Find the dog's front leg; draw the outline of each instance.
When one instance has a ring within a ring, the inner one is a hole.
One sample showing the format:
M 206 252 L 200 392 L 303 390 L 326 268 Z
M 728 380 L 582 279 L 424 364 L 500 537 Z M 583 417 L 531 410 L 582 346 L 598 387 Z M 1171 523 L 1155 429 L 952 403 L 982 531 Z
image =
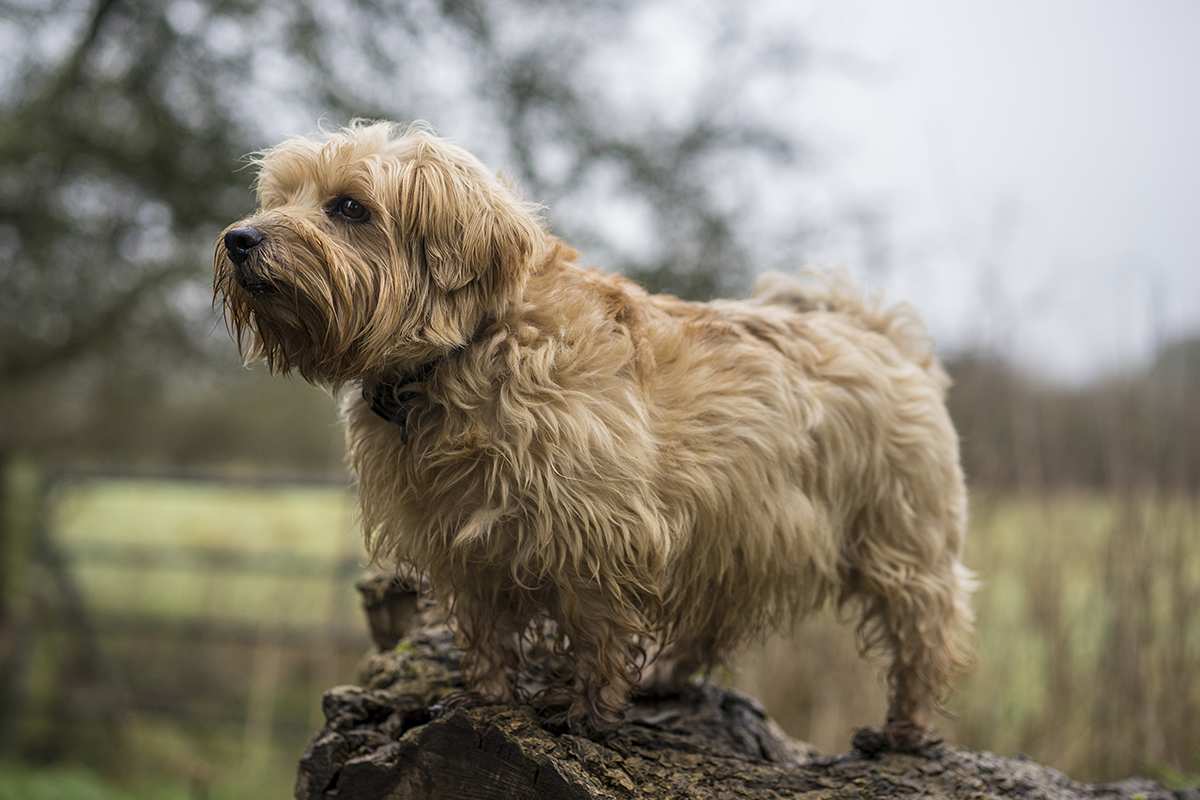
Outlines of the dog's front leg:
M 454 599 L 456 626 L 464 651 L 462 666 L 465 688 L 474 701 L 491 704 L 509 703 L 514 699 L 515 675 L 521 660 L 519 638 L 526 624 L 508 609 L 499 607 L 494 597 L 478 597 L 468 594 L 458 594 Z
M 610 729 L 621 721 L 632 689 L 639 681 L 640 665 L 637 641 L 646 634 L 646 623 L 638 607 L 639 603 L 620 587 L 610 583 L 581 580 L 560 591 L 553 615 L 573 662 L 571 703 L 567 711 L 567 723 L 574 732 L 587 735 Z

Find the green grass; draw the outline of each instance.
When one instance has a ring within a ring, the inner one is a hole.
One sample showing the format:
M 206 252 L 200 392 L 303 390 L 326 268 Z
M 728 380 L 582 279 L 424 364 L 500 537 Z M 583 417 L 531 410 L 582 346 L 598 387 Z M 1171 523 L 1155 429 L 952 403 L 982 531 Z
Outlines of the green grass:
M 356 524 L 353 497 L 341 488 L 247 489 L 198 484 L 193 486 L 141 480 L 137 482 L 90 482 L 63 490 L 53 524 L 63 547 L 90 542 L 170 548 L 180 546 L 236 549 L 251 559 L 278 552 L 315 559 L 359 558 L 366 561 Z M 176 567 L 129 575 L 129 570 L 110 564 L 81 562 L 77 566 L 77 575 L 91 601 L 102 611 L 144 612 L 168 615 L 204 615 L 237 621 L 297 624 L 326 622 L 347 587 L 323 577 L 266 575 L 234 572 L 222 575 Z
M 217 485 L 172 483 L 155 481 L 91 481 L 63 488 L 56 513 L 56 527 L 64 544 L 94 539 L 169 546 L 175 544 L 239 547 L 251 553 L 283 548 L 298 554 L 333 557 L 362 550 L 356 533 L 354 500 L 347 490 L 336 487 L 323 488 L 245 489 Z
M 184 784 L 158 783 L 124 786 L 89 769 L 78 767 L 38 767 L 0 762 L 0 800 L 186 800 L 191 796 Z
M 163 775 L 161 771 L 148 770 L 140 775 L 117 777 L 79 765 L 37 766 L 0 761 L 0 800 L 193 800 L 198 797 L 207 800 L 245 800 L 249 798 L 290 797 L 295 765 L 290 761 L 273 764 L 258 763 L 235 769 L 227 776 L 216 779 L 201 776 Z

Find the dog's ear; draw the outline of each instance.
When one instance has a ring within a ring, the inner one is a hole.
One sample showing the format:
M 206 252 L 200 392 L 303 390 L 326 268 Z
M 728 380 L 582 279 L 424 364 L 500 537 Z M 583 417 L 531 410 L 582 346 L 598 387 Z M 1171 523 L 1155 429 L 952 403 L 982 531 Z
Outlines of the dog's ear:
M 401 236 L 415 258 L 424 263 L 437 286 L 446 292 L 458 289 L 491 272 L 497 280 L 510 281 L 518 278 L 541 246 L 544 235 L 535 215 L 529 207 L 516 198 L 513 192 L 463 151 L 454 150 L 430 137 L 420 142 L 413 157 L 404 164 L 399 184 L 398 222 Z

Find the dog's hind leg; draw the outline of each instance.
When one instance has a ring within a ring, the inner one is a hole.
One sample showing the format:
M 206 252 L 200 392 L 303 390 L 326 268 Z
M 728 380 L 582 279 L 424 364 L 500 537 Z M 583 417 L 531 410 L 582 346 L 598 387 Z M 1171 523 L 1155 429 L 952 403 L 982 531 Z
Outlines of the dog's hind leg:
M 853 577 L 842 600 L 858 600 L 862 609 L 858 629 L 863 650 L 885 650 L 891 661 L 888 671 L 889 705 L 881 746 L 899 750 L 916 750 L 934 741 L 928 729 L 932 712 L 940 710 L 949 693 L 953 679 L 969 665 L 972 657 L 973 623 L 969 599 L 974 584 L 971 574 L 958 558 L 959 531 L 943 534 L 935 531 L 927 534 L 930 538 L 863 537 L 853 568 Z M 905 544 L 918 544 L 910 549 Z

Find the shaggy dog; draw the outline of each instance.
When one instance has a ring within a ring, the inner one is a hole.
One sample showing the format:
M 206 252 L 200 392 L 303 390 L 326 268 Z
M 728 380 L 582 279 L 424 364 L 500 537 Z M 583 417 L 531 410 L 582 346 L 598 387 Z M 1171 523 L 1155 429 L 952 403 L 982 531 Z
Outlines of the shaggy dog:
M 929 717 L 971 655 L 970 574 L 960 561 L 967 505 L 955 433 L 943 402 L 948 382 L 911 310 L 879 308 L 836 279 L 810 285 L 779 275 L 763 278 L 750 300 L 697 303 L 648 293 L 627 279 L 578 266 L 577 253 L 546 232 L 535 210 L 467 152 L 423 130 L 359 122 L 321 139 L 293 138 L 256 157 L 258 210 L 223 233 L 215 257 L 215 290 L 245 356 L 345 393 L 348 462 L 357 476 L 365 534 L 372 555 L 417 567 L 451 613 L 467 652 L 466 675 L 479 697 L 509 700 L 529 640 L 548 634 L 572 666 L 562 685 L 568 722 L 585 730 L 618 720 L 634 686 L 675 687 L 753 637 L 830 603 L 855 615 L 863 648 L 884 650 L 890 658 L 886 743 L 898 748 L 920 746 Z

